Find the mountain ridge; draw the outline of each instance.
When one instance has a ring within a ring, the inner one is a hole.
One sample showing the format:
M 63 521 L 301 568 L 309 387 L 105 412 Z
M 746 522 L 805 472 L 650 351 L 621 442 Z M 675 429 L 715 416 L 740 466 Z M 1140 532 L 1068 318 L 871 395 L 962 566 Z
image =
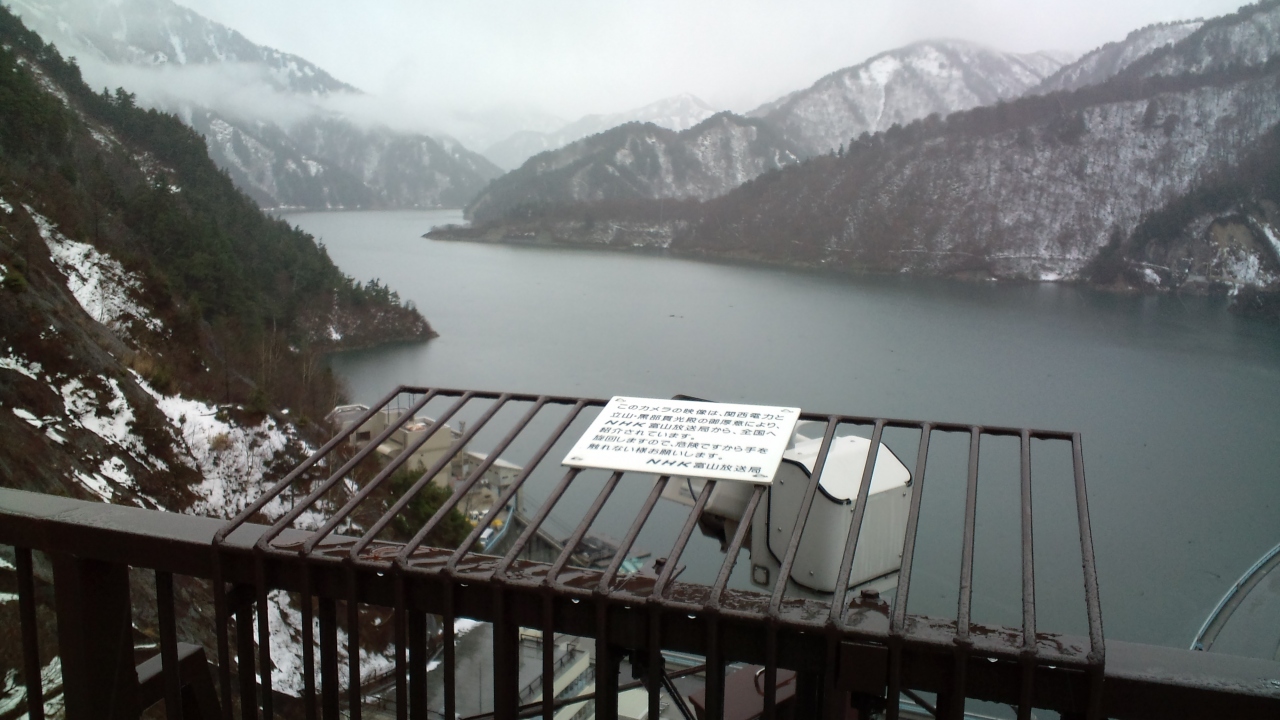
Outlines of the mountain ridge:
M 1049 53 L 1014 54 L 997 51 L 965 40 L 925 40 L 878 54 L 858 64 L 828 73 L 813 84 L 752 110 L 747 116 L 766 119 L 811 156 L 835 150 L 865 132 L 877 132 L 937 113 L 941 115 L 1016 97 L 1061 66 L 1061 59 Z
M 649 123 L 629 123 L 575 142 L 563 148 L 534 156 L 519 168 L 495 180 L 466 209 L 468 216 L 481 221 L 499 217 L 520 207 L 533 212 L 537 207 L 577 202 L 652 199 L 705 199 L 720 194 L 757 175 L 799 160 L 795 151 L 764 122 L 721 112 L 680 133 Z
M 618 113 L 587 115 L 552 132 L 521 131 L 483 150 L 484 156 L 502 168 L 515 169 L 536 154 L 561 148 L 577 140 L 606 131 L 611 128 L 631 122 L 650 122 L 661 127 L 679 132 L 694 126 L 717 113 L 712 107 L 692 94 L 685 93 L 653 102 L 641 107 Z

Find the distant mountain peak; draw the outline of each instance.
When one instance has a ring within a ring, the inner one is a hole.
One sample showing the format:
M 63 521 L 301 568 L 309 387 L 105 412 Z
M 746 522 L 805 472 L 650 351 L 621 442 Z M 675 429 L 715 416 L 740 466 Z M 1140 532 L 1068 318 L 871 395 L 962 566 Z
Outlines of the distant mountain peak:
M 500 167 L 513 168 L 520 166 L 529 158 L 539 153 L 560 148 L 578 140 L 630 122 L 647 122 L 677 132 L 693 127 L 718 111 L 692 93 L 682 93 L 624 112 L 608 114 L 590 114 L 553 132 L 543 133 L 525 131 L 517 133 L 485 150 L 483 154 Z
M 757 108 L 748 115 L 765 118 L 780 128 L 785 136 L 810 154 L 824 153 L 865 132 L 878 132 L 897 124 L 903 125 L 934 113 L 943 115 L 1016 97 L 1059 68 L 1063 64 L 1059 53 L 1014 54 L 997 51 L 969 41 L 946 38 L 920 41 L 876 55 L 858 64 L 829 73 L 809 87 Z

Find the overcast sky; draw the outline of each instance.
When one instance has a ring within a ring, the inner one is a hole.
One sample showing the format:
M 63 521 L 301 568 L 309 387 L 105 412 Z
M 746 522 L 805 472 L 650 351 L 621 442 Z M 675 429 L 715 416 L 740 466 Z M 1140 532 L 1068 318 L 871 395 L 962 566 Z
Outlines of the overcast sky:
M 1242 0 L 713 0 L 501 0 L 461 0 L 448 3 L 419 0 L 177 0 L 201 14 L 239 30 L 253 41 L 300 55 L 359 88 L 424 114 L 493 112 L 496 108 L 536 110 L 570 120 L 587 113 L 619 112 L 688 91 L 721 108 L 742 111 L 812 83 L 822 75 L 916 40 L 943 37 L 967 39 L 1007 51 L 1068 50 L 1079 54 L 1152 22 L 1219 15 L 1236 10 Z

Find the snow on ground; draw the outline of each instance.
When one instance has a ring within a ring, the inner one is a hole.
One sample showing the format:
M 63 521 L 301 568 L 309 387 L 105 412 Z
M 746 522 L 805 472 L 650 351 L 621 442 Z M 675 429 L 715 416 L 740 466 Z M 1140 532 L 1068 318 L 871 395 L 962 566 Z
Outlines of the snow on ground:
M 67 279 L 68 287 L 77 301 L 91 317 L 115 331 L 126 331 L 134 319 L 153 332 L 163 330 L 163 324 L 133 298 L 140 290 L 142 285 L 135 275 L 125 270 L 119 262 L 88 244 L 70 240 L 60 233 L 49 220 L 28 206 L 24 206 L 35 222 L 50 251 L 54 263 Z
M 1277 232 L 1269 224 L 1263 223 L 1259 223 L 1262 230 L 1277 255 L 1280 256 L 1280 237 L 1277 236 Z
M 455 643 L 463 635 L 469 632 L 483 624 L 482 622 L 466 618 L 457 618 L 454 623 Z M 431 660 L 427 666 L 427 671 L 430 672 L 437 668 L 441 664 L 441 660 Z
M 154 390 L 135 371 L 134 380 L 155 399 L 157 405 L 173 425 L 180 439 L 186 465 L 200 472 L 203 479 L 200 485 L 191 489 L 201 498 L 187 510 L 192 514 L 230 518 L 249 506 L 266 488 L 265 477 L 279 455 L 300 441 L 293 426 L 282 426 L 269 416 L 256 426 L 242 426 L 221 417 L 217 407 L 197 400 L 164 395 Z M 324 522 L 324 515 L 313 510 L 305 513 L 294 523 L 294 527 L 318 527 Z M 278 497 L 263 509 L 268 517 L 280 517 L 290 508 L 283 499 Z
M 63 708 L 63 697 L 61 692 L 62 680 L 60 657 L 55 657 L 41 671 L 42 686 L 45 694 L 44 712 L 46 717 L 52 718 L 61 717 Z M 0 688 L 0 717 L 7 716 L 26 700 L 26 688 L 24 683 L 18 680 L 18 669 L 10 669 L 5 675 Z
M 282 590 L 272 590 L 268 596 L 268 626 L 270 630 L 270 646 L 273 669 L 272 689 L 300 698 L 305 690 L 302 646 L 302 611 L 291 604 L 288 594 Z M 360 672 L 362 684 L 394 672 L 394 646 L 378 653 L 372 653 L 364 648 L 360 648 Z M 348 645 L 346 633 L 342 628 L 337 628 L 338 666 L 345 667 L 348 662 Z M 321 638 L 318 615 L 313 613 L 312 622 L 313 643 Z M 340 686 L 346 688 L 348 673 L 339 673 Z M 314 666 L 316 686 L 320 686 L 319 663 Z M 258 627 L 255 613 L 254 638 L 258 637 Z M 320 657 L 317 643 L 315 657 Z
M 110 389 L 112 397 L 108 402 L 102 404 L 98 394 L 86 387 L 82 380 L 73 378 L 62 385 L 60 391 L 67 415 L 73 423 L 97 435 L 107 442 L 123 449 L 138 461 L 153 470 L 168 470 L 167 464 L 149 453 L 144 442 L 132 429 L 136 418 L 116 379 L 99 376 L 100 381 Z
M 0 357 L 0 368 L 12 370 L 34 380 L 39 380 L 38 376 L 43 370 L 41 365 L 37 362 L 29 361 L 15 354 L 13 348 L 9 347 L 6 355 Z
M 0 208 L 7 214 L 11 214 L 13 211 L 12 206 L 6 201 L 2 198 L 0 198 Z

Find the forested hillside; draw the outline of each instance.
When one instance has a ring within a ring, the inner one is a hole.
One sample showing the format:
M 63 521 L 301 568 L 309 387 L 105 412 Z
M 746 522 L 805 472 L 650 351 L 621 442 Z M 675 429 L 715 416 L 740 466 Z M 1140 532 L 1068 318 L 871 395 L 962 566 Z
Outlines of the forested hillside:
M 272 416 L 304 428 L 318 421 L 342 395 L 338 384 L 319 358 L 323 349 L 430 337 L 431 329 L 419 313 L 378 282 L 358 283 L 342 274 L 311 237 L 263 214 L 210 160 L 202 138 L 173 116 L 137 107 L 128 91 L 94 92 L 80 81 L 79 70 L 6 11 L 0 13 L 0 226 L 0 333 L 4 337 L 0 403 L 16 409 L 0 413 L 0 460 L 6 482 L 75 494 L 75 475 L 130 478 L 128 485 L 178 463 L 151 464 L 140 456 L 162 457 L 183 451 L 163 429 L 169 422 L 141 422 L 143 415 L 155 415 L 162 396 L 223 403 L 250 424 Z M 135 450 L 116 455 L 112 473 L 103 473 L 104 452 L 72 453 L 78 430 L 90 429 L 105 412 L 121 419 L 119 430 L 150 428 L 156 433 L 122 443 Z
M 483 222 L 512 213 L 538 212 L 541 207 L 581 202 L 613 202 L 652 199 L 705 199 L 722 194 L 761 173 L 796 162 L 800 157 L 797 150 L 764 122 L 721 112 L 680 133 L 648 123 L 629 123 L 529 159 L 524 165 L 494 181 L 466 208 L 469 216 Z

